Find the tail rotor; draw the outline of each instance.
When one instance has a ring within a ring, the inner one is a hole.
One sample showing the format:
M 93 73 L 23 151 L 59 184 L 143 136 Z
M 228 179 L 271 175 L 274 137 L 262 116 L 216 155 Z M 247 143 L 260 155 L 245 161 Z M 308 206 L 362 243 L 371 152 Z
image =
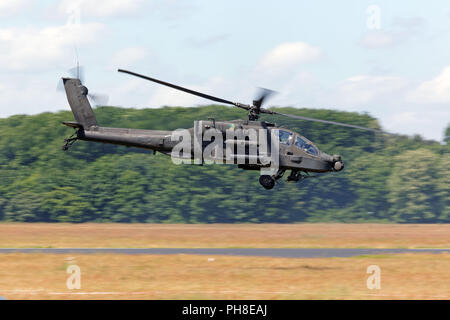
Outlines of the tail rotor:
M 67 71 L 70 77 L 74 79 L 78 79 L 81 83 L 81 91 L 83 95 L 87 96 L 92 103 L 97 106 L 103 106 L 107 105 L 109 100 L 109 96 L 105 94 L 97 93 L 90 93 L 88 89 L 85 85 L 85 68 L 77 63 L 77 66 L 72 68 Z M 57 87 L 57 91 L 64 91 L 64 86 L 63 81 L 59 81 Z

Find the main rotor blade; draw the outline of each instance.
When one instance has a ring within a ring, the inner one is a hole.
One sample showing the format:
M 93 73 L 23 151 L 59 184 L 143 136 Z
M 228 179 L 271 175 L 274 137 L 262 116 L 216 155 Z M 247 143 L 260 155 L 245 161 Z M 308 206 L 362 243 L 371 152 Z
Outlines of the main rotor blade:
M 265 112 L 263 113 L 268 113 L 285 116 L 291 118 L 308 121 L 317 122 L 334 125 L 352 128 L 369 131 L 373 132 L 378 133 L 393 135 L 398 135 L 396 134 L 395 134 L 376 129 L 369 128 L 345 123 L 338 122 L 319 119 L 301 116 L 286 114 L 272 111 L 268 110 L 263 110 L 269 112 Z
M 259 88 L 258 98 L 257 99 L 253 101 L 253 105 L 260 109 L 266 99 L 270 98 L 269 97 L 278 92 L 269 89 L 263 88 Z
M 159 84 L 173 88 L 181 91 L 201 97 L 207 99 L 217 102 L 227 104 L 233 105 L 237 106 L 237 103 L 216 97 L 199 92 L 185 88 L 166 82 L 153 78 L 143 75 L 129 71 L 121 69 L 118 69 L 118 72 L 126 73 L 131 75 L 155 82 Z

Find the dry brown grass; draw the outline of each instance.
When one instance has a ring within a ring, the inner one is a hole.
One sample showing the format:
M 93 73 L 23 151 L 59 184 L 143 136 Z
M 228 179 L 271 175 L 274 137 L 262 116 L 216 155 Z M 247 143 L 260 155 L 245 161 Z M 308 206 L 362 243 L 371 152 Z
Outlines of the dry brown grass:
M 73 256 L 74 261 L 81 269 L 81 290 L 70 290 L 66 289 L 67 269 L 69 255 L 55 254 L 3 254 L 0 258 L 0 295 L 10 299 L 450 299 L 450 254 L 401 254 L 346 258 L 311 259 L 268 258 L 215 256 L 213 262 L 206 256 L 180 255 L 171 256 L 94 254 Z M 381 268 L 381 290 L 370 290 L 366 288 L 367 267 L 374 264 Z
M 450 248 L 450 224 L 430 225 L 365 224 L 292 224 L 288 225 L 272 224 L 214 225 L 172 225 L 150 224 L 17 224 L 2 223 L 0 227 L 0 247 L 32 248 L 46 247 L 59 248 L 66 247 L 123 248 L 130 247 L 143 248 L 180 247 L 189 248 L 235 248 L 239 247 L 258 248 L 282 247 L 309 248 Z

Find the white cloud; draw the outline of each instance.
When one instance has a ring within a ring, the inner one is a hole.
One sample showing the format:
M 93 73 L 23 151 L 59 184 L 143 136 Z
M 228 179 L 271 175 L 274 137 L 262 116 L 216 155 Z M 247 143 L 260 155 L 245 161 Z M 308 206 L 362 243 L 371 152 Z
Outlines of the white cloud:
M 102 24 L 92 23 L 78 26 L 69 25 L 59 26 L 45 27 L 41 29 L 30 28 L 22 29 L 12 28 L 0 29 L 0 68 L 10 70 L 33 70 L 44 69 L 50 66 L 61 63 L 68 56 L 73 56 L 73 50 L 76 45 L 91 43 L 95 41 L 104 28 Z
M 29 6 L 35 0 L 1 0 L 0 3 L 0 16 L 4 16 L 16 13 L 21 9 L 28 5 Z
M 321 49 L 303 42 L 290 42 L 281 44 L 274 48 L 264 55 L 259 64 L 260 67 L 266 70 L 284 70 L 288 68 L 293 67 L 299 64 L 311 62 L 319 60 L 323 55 Z
M 120 68 L 127 68 L 144 59 L 147 55 L 146 49 L 142 47 L 128 47 L 130 48 L 125 48 L 115 53 L 111 59 L 110 63 L 111 67 L 115 69 Z
M 316 105 L 319 107 L 330 107 L 344 110 L 362 112 L 367 112 L 379 120 L 383 128 L 389 132 L 407 134 L 411 135 L 416 134 L 420 134 L 427 139 L 442 140 L 444 128 L 447 126 L 450 113 L 448 105 L 442 104 L 437 104 L 431 101 L 417 99 L 412 104 L 409 95 L 414 85 L 411 80 L 403 77 L 382 75 L 378 76 L 368 75 L 355 75 L 331 86 L 329 90 L 315 96 L 317 100 Z
M 446 66 L 438 76 L 431 80 L 421 83 L 416 89 L 409 92 L 407 97 L 409 102 L 418 103 L 424 103 L 422 104 L 432 103 L 441 104 L 450 103 L 450 66 Z
M 380 115 L 382 126 L 391 132 L 413 135 L 418 134 L 427 139 L 432 139 L 440 142 L 443 139 L 444 131 L 449 122 L 448 123 L 449 116 L 449 112 L 445 109 L 434 106 L 427 105 L 429 106 L 412 107 L 407 105 L 403 105 L 403 108 L 397 108 L 393 107 L 391 113 Z
M 0 75 L 0 117 L 6 117 L 18 114 L 36 114 L 47 111 L 70 110 L 64 92 L 60 92 L 56 91 L 56 80 L 58 75 L 51 75 L 29 74 L 26 78 L 18 74 Z
M 246 98 L 248 99 L 253 97 L 248 93 L 251 93 L 254 85 L 256 85 L 273 90 L 277 93 L 270 97 L 270 99 L 265 102 L 265 107 L 277 106 L 311 107 L 314 101 L 314 98 L 322 88 L 320 82 L 314 74 L 310 72 L 301 70 L 292 70 L 294 71 L 277 77 L 271 77 L 269 76 L 261 78 L 257 74 L 252 77 L 252 83 L 249 83 Z
M 107 17 L 120 15 L 132 13 L 137 11 L 144 2 L 143 0 L 94 0 L 96 1 L 88 0 L 63 0 L 59 6 L 59 11 L 64 14 L 70 14 L 75 11 L 79 11 L 82 16 L 97 17 Z
M 385 99 L 389 99 L 392 95 L 400 92 L 407 87 L 408 81 L 400 77 L 392 76 L 381 76 L 359 75 L 348 78 L 337 85 L 337 100 L 342 104 L 348 106 L 362 105 Z

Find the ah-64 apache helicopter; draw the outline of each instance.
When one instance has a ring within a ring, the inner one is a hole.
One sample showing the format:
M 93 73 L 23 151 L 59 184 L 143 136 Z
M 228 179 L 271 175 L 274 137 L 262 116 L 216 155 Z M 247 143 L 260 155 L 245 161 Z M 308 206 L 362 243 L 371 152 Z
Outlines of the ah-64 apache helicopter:
M 220 103 L 236 106 L 248 111 L 248 119 L 244 120 L 221 121 L 213 119 L 204 120 L 199 123 L 206 128 L 213 128 L 225 135 L 226 130 L 258 130 L 263 129 L 270 134 L 273 130 L 279 139 L 278 164 L 276 172 L 272 174 L 262 174 L 259 180 L 262 186 L 267 189 L 272 189 L 276 181 L 282 177 L 286 171 L 291 170 L 287 180 L 296 182 L 309 176 L 309 172 L 320 173 L 341 171 L 344 167 L 344 163 L 340 155 L 331 155 L 319 150 L 315 144 L 300 134 L 288 129 L 279 127 L 272 123 L 264 121 L 258 121 L 260 114 L 280 115 L 301 120 L 312 121 L 370 131 L 377 133 L 387 133 L 383 131 L 344 123 L 281 113 L 262 108 L 263 103 L 273 91 L 264 89 L 256 100 L 251 104 L 244 104 L 223 99 L 192 90 L 126 70 L 119 69 L 118 71 L 138 77 L 191 94 Z M 112 128 L 99 126 L 88 99 L 88 89 L 82 83 L 79 76 L 69 78 L 62 78 L 68 101 L 74 115 L 76 122 L 67 121 L 62 124 L 76 129 L 76 133 L 66 140 L 62 150 L 67 150 L 77 140 L 81 140 L 143 148 L 148 149 L 170 155 L 178 142 L 172 140 L 172 131 L 147 130 L 126 128 Z M 259 170 L 269 165 L 257 160 L 252 162 L 248 150 L 249 140 L 235 140 L 231 143 L 247 145 L 247 148 L 241 149 L 241 153 L 233 154 L 232 161 L 240 168 L 247 170 Z M 194 127 L 188 130 L 194 136 Z M 257 150 L 257 159 L 261 150 Z M 194 159 L 193 151 L 190 158 Z

